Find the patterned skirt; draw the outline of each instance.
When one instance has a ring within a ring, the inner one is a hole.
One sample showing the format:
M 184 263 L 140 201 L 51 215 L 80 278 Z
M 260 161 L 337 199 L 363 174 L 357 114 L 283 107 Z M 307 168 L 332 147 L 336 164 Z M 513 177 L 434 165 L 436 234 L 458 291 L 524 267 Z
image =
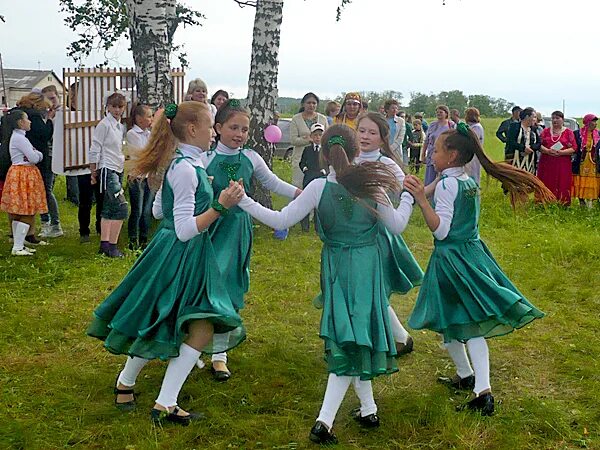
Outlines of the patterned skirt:
M 2 194 L 0 209 L 10 214 L 29 216 L 48 212 L 45 189 L 39 169 L 34 165 L 12 165 L 8 170 Z
M 579 175 L 575 175 L 573 178 L 573 183 L 571 191 L 572 196 L 584 200 L 594 200 L 598 199 L 600 192 L 600 177 L 596 172 L 596 165 L 588 156 L 583 163 L 582 161 Z

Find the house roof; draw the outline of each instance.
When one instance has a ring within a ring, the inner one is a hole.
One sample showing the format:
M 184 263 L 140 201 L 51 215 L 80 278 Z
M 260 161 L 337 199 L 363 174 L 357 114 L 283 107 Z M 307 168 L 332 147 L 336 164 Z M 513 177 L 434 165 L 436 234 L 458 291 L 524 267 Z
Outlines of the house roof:
M 57 79 L 62 87 L 62 82 L 52 70 L 40 70 L 18 69 L 4 69 L 4 79 L 7 89 L 13 88 L 22 89 L 32 89 L 43 79 L 50 75 Z

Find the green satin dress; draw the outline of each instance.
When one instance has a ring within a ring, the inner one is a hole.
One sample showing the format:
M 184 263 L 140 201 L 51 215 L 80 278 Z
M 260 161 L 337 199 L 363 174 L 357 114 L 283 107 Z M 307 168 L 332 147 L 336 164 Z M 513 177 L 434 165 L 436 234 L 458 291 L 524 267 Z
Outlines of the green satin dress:
M 250 263 L 253 235 L 253 226 L 251 217 L 237 206 L 230 208 L 227 215 L 216 220 L 208 230 L 215 250 L 218 266 L 224 273 L 228 292 L 236 310 L 244 308 L 244 296 L 249 289 Z M 231 180 L 236 181 L 242 178 L 246 192 L 251 192 L 250 184 L 254 169 L 252 162 L 241 151 L 236 155 L 225 155 L 217 153 L 206 169 L 208 175 L 213 177 L 212 187 L 216 199 L 222 190 L 228 187 Z
M 400 235 L 392 235 L 383 224 L 379 224 L 379 232 L 377 237 L 377 241 L 381 251 L 388 298 L 393 293 L 404 294 L 411 290 L 413 287 L 421 285 L 424 273 L 403 239 Z
M 321 298 L 323 309 L 320 327 L 320 336 L 325 342 L 325 355 L 329 372 L 339 375 L 358 376 L 363 380 L 369 380 L 379 375 L 392 373 L 398 370 L 395 361 L 396 349 L 387 309 L 388 303 L 381 253 L 377 241 L 379 225 L 375 215 L 364 206 L 353 199 L 343 186 L 327 181 L 317 210 L 319 235 L 324 244 L 321 257 Z
M 175 233 L 173 212 L 174 194 L 165 175 L 162 190 L 162 203 L 164 218 L 159 229 L 145 250 L 123 280 L 94 312 L 94 318 L 87 331 L 88 335 L 103 340 L 105 348 L 111 353 L 165 360 L 178 356 L 180 344 L 185 340 L 189 320 L 205 319 L 213 323 L 216 334 L 230 332 L 228 342 L 220 342 L 221 348 L 212 348 L 212 342 L 202 352 L 220 353 L 236 346 L 245 338 L 245 330 L 240 317 L 234 307 L 225 287 L 208 232 L 204 232 L 185 242 L 180 241 Z M 207 210 L 213 199 L 213 192 L 204 168 L 195 167 L 198 180 L 198 187 L 195 194 L 195 216 Z M 174 160 L 173 164 L 189 164 L 183 156 Z
M 502 271 L 486 246 L 479 238 L 478 222 L 479 216 L 479 188 L 473 179 L 458 180 L 458 193 L 454 203 L 454 214 L 448 236 L 443 240 L 434 240 L 435 247 L 430 259 L 415 306 L 408 323 L 414 329 L 429 329 L 442 334 L 445 342 L 456 340 L 464 342 L 471 338 L 482 337 L 488 338 L 507 334 L 545 315 L 523 296 Z M 444 183 L 444 178 L 439 182 Z

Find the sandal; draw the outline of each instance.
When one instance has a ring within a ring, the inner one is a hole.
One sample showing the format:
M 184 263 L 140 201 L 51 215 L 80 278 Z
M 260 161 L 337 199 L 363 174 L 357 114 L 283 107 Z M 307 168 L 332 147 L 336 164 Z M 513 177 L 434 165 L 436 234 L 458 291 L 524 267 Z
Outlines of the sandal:
M 114 403 L 117 409 L 123 412 L 130 412 L 136 409 L 137 405 L 136 400 L 136 395 L 134 391 L 133 387 L 126 389 L 121 389 L 117 388 L 118 384 L 118 375 L 115 383 L 115 387 L 113 391 L 115 395 Z M 133 400 L 126 402 L 121 403 L 117 402 L 118 395 L 133 395 Z

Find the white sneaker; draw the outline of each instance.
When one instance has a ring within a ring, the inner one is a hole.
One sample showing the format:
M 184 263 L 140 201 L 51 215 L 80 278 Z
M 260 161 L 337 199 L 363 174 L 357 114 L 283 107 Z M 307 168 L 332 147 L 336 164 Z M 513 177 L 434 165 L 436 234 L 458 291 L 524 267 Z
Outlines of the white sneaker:
M 39 233 L 38 232 L 38 236 L 43 237 L 49 237 L 48 235 L 51 231 L 52 225 L 51 227 L 50 223 L 42 222 L 41 225 L 41 229 Z
M 196 365 L 199 369 L 203 369 L 206 365 L 204 361 L 200 358 L 199 358 L 196 363 Z
M 29 252 L 33 254 L 34 253 L 37 251 L 35 248 L 31 248 L 31 247 L 24 246 L 25 249 L 29 251 Z
M 42 235 L 41 233 L 40 235 L 41 237 L 54 238 L 63 236 L 64 234 L 60 224 L 56 224 L 58 225 L 52 225 L 46 234 Z
M 33 256 L 33 253 L 29 251 L 30 250 L 25 247 L 24 248 L 19 250 L 13 249 L 10 253 L 14 256 Z

